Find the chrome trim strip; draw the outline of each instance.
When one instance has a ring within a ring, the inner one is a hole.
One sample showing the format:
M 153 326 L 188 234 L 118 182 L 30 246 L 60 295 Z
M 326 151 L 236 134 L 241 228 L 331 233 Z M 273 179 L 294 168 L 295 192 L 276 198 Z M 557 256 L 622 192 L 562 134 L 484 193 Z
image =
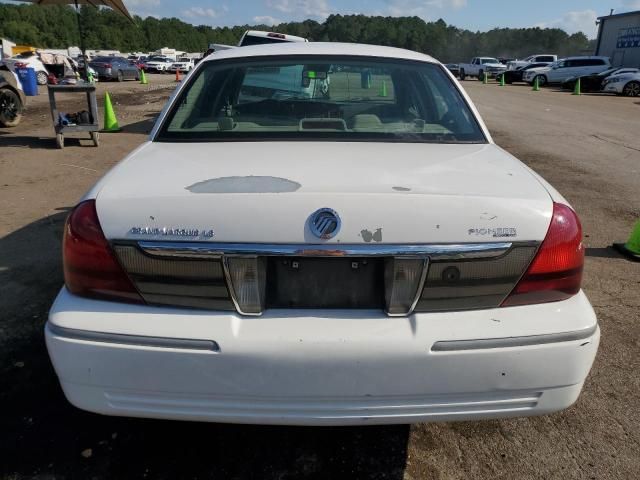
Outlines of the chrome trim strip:
M 221 257 L 225 255 L 293 256 L 330 257 L 356 256 L 361 257 L 380 257 L 405 256 L 428 257 L 432 260 L 456 260 L 498 257 L 510 249 L 515 243 L 509 242 L 491 243 L 427 245 L 379 244 L 374 245 L 368 244 L 260 244 L 238 243 L 190 242 L 163 242 L 141 241 L 137 244 L 146 253 L 153 256 L 186 257 L 196 258 Z M 516 244 L 519 246 L 538 245 L 538 242 L 525 242 Z
M 592 337 L 598 329 L 597 324 L 587 329 L 576 331 L 559 333 L 527 336 L 486 339 L 451 341 L 438 341 L 432 346 L 431 351 L 438 352 L 465 351 L 528 346 L 575 341 L 582 340 Z
M 209 340 L 201 340 L 174 338 L 144 336 L 98 332 L 67 328 L 47 323 L 48 330 L 54 335 L 68 339 L 108 343 L 124 345 L 140 346 L 161 348 L 182 349 L 205 351 L 210 351 L 216 353 L 220 353 L 220 348 L 217 342 Z

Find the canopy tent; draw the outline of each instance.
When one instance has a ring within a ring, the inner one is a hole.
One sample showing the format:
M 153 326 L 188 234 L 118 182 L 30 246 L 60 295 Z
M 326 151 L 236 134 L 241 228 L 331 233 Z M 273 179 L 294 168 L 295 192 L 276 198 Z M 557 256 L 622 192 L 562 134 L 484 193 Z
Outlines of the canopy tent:
M 123 15 L 133 22 L 134 21 L 124 4 L 122 0 L 13 0 L 16 1 L 31 3 L 38 5 L 75 5 L 77 15 L 78 27 L 80 35 L 80 47 L 82 51 L 83 58 L 86 63 L 86 51 L 84 43 L 84 36 L 80 14 L 80 5 L 90 5 L 95 7 L 106 6 Z M 85 67 L 85 73 L 87 70 Z
M 134 20 L 121 0 L 13 0 L 16 1 L 25 2 L 40 5 L 75 5 L 77 10 L 78 6 L 84 4 L 93 6 L 97 8 L 101 6 L 109 7 L 125 16 L 132 21 Z

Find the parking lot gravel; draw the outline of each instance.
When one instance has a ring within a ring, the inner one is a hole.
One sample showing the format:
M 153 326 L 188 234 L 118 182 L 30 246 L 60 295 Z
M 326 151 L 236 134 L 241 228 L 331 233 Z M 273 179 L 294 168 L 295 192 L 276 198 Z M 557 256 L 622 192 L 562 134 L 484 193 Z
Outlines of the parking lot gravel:
M 281 479 L 307 478 L 436 479 L 497 478 L 627 479 L 640 477 L 640 264 L 627 261 L 608 247 L 614 242 L 625 241 L 634 222 L 640 219 L 640 138 L 637 134 L 640 100 L 598 95 L 573 96 L 550 88 L 537 93 L 525 86 L 463 82 L 499 144 L 546 178 L 570 201 L 582 218 L 587 252 L 584 288 L 596 310 L 602 330 L 600 351 L 579 401 L 568 410 L 550 416 L 494 421 L 424 424 L 409 426 L 347 428 L 297 428 L 224 425 L 105 417 L 78 410 L 66 402 L 46 353 L 42 330 L 51 303 L 62 283 L 61 237 L 65 214 L 98 178 L 146 138 L 154 120 L 176 84 L 169 75 L 151 75 L 150 86 L 135 82 L 98 84 L 99 102 L 108 89 L 123 131 L 101 135 L 102 145 L 95 149 L 88 139 L 67 139 L 65 150 L 56 150 L 45 91 L 29 101 L 28 112 L 18 128 L 0 130 L 0 479 L 140 478 Z M 81 106 L 69 97 L 70 112 Z

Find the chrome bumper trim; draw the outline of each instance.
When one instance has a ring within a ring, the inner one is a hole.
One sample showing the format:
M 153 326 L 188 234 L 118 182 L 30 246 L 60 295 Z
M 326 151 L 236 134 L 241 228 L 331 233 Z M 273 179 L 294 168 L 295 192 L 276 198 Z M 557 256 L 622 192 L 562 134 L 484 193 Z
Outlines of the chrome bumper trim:
M 462 244 L 420 245 L 382 244 L 377 245 L 365 244 L 259 244 L 237 243 L 189 242 L 163 242 L 141 241 L 137 244 L 146 254 L 154 256 L 171 256 L 198 258 L 219 257 L 226 255 L 292 256 L 329 257 L 342 257 L 346 256 L 363 257 L 386 257 L 401 256 L 428 257 L 434 260 L 455 260 L 498 257 L 507 252 L 515 243 L 510 242 Z M 518 242 L 517 246 L 534 245 L 538 246 L 538 242 Z
M 97 332 L 67 328 L 47 323 L 47 328 L 51 334 L 68 339 L 97 342 L 125 345 L 175 349 L 182 349 L 208 351 L 218 353 L 220 348 L 217 342 L 209 340 L 201 340 L 159 337 L 143 336 Z
M 446 352 L 491 349 L 528 346 L 584 340 L 590 338 L 596 333 L 598 326 L 597 324 L 592 327 L 584 330 L 551 334 L 488 339 L 467 340 L 453 341 L 438 341 L 432 346 L 431 351 L 438 352 Z

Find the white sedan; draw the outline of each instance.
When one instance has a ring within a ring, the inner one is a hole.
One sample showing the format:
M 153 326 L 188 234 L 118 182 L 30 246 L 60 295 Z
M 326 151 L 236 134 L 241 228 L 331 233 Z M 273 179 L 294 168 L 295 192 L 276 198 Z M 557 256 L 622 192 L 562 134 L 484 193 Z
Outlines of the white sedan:
M 224 50 L 202 60 L 172 97 L 148 139 L 94 186 L 68 216 L 64 237 L 65 284 L 52 307 L 45 332 L 49 354 L 68 400 L 81 409 L 111 415 L 222 422 L 309 425 L 351 425 L 493 418 L 545 414 L 566 408 L 577 400 L 596 354 L 601 333 L 593 310 L 581 287 L 584 253 L 581 225 L 575 212 L 554 188 L 495 143 L 471 101 L 445 67 L 429 56 L 405 50 L 365 45 L 301 42 Z M 277 76 L 287 77 L 258 87 L 245 82 L 255 74 Z M 330 90 L 321 88 L 330 77 Z
M 10 58 L 4 59 L 3 62 L 6 67 L 10 70 L 16 72 L 18 68 L 33 68 L 35 73 L 38 85 L 46 85 L 48 82 L 48 76 L 49 74 L 45 66 L 40 59 L 37 53 L 32 51 L 28 51 Z
M 604 92 L 615 93 L 619 95 L 623 95 L 632 97 L 636 97 L 640 96 L 640 73 L 628 73 L 617 75 L 605 79 L 603 90 Z

